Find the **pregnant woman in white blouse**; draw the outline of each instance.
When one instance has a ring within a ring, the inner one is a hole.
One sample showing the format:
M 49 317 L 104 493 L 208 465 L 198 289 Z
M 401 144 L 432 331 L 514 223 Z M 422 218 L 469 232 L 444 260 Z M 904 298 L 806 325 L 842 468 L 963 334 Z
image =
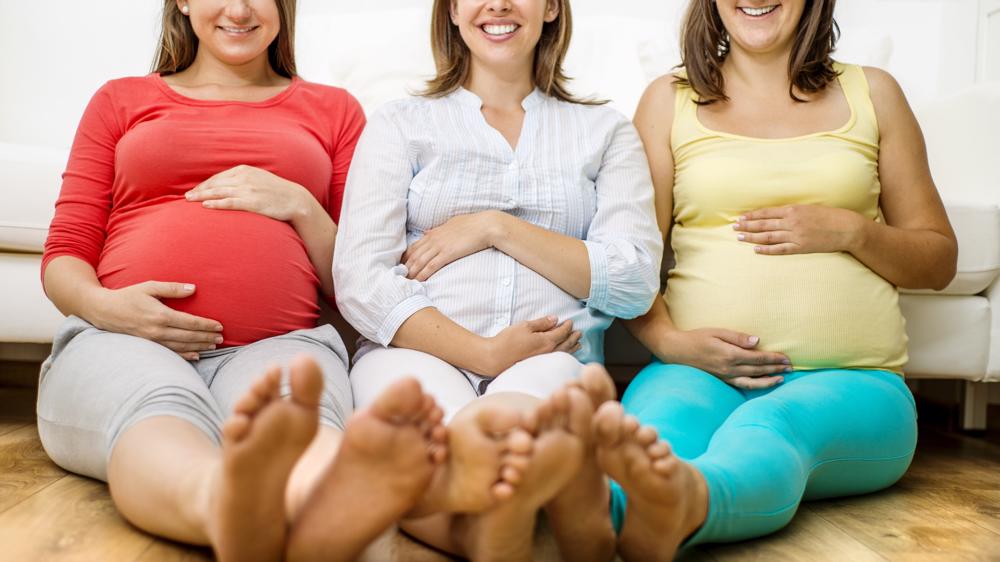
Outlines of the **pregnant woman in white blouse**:
M 628 119 L 599 103 L 578 100 L 568 93 L 561 64 L 568 47 L 571 28 L 568 0 L 435 0 L 431 37 L 438 73 L 423 94 L 388 104 L 372 115 L 358 145 L 348 179 L 333 268 L 339 309 L 363 336 L 351 377 L 357 407 L 363 407 L 395 380 L 414 374 L 441 406 L 449 423 L 451 457 L 416 516 L 431 516 L 404 522 L 404 528 L 437 547 L 475 559 L 530 557 L 530 540 L 536 512 L 544 506 L 566 559 L 607 558 L 615 538 L 586 532 L 580 513 L 595 513 L 558 496 L 603 485 L 603 476 L 586 457 L 592 401 L 582 391 L 560 389 L 580 375 L 584 363 L 602 361 L 603 334 L 614 317 L 633 318 L 647 312 L 658 292 L 662 243 L 655 219 L 651 179 L 640 139 Z M 473 517 L 448 517 L 441 513 L 479 513 Z

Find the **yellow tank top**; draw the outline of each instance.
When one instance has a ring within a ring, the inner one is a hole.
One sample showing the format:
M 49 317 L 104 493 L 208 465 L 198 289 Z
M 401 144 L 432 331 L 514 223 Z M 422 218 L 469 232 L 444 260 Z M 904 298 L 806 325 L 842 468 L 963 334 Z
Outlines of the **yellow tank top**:
M 675 164 L 672 246 L 677 266 L 670 271 L 665 297 L 672 319 L 681 330 L 710 327 L 733 329 L 760 337 L 759 349 L 786 353 L 796 369 L 844 368 L 885 369 L 900 373 L 907 360 L 905 325 L 896 288 L 846 252 L 773 256 L 755 254 L 752 244 L 738 241 L 732 226 L 739 215 L 755 209 L 796 204 L 822 205 L 853 210 L 872 220 L 879 221 L 880 184 L 878 177 L 879 131 L 864 72 L 859 66 L 836 64 L 840 84 L 850 107 L 850 119 L 836 130 L 783 139 L 759 139 L 710 130 L 697 120 L 696 94 L 688 87 L 677 86 L 671 146 Z

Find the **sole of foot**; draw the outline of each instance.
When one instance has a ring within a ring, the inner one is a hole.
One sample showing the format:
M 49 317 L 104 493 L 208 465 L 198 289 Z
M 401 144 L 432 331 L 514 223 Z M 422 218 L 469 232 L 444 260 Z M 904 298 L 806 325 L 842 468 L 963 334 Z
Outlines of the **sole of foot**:
M 619 538 L 619 553 L 625 561 L 671 561 L 681 543 L 703 523 L 707 512 L 707 488 L 703 478 L 695 468 L 675 456 L 666 442 L 659 439 L 655 431 L 649 427 L 641 427 L 634 417 L 626 415 L 618 402 L 607 402 L 600 407 L 594 417 L 594 431 L 597 442 L 597 457 L 599 465 L 608 475 L 622 486 L 628 497 L 628 504 L 623 528 Z
M 478 513 L 489 509 L 511 497 L 522 479 L 522 472 L 527 467 L 534 445 L 532 436 L 522 428 L 520 412 L 500 405 L 483 402 L 471 404 L 457 414 L 448 426 L 447 459 L 437 470 L 428 491 L 416 509 L 407 516 L 420 517 L 435 513 Z
M 426 488 L 437 466 L 446 457 L 445 436 L 441 410 L 415 379 L 403 379 L 390 386 L 369 406 L 356 412 L 349 420 L 336 457 L 315 487 L 293 526 L 287 554 L 288 560 L 352 560 L 357 558 L 367 546 L 414 506 Z
M 534 435 L 534 445 L 529 463 L 522 473 L 516 489 L 509 499 L 469 521 L 462 541 L 470 558 L 476 560 L 531 560 L 534 529 L 538 510 L 551 501 L 578 473 L 584 457 L 586 447 L 584 434 L 589 432 L 593 410 L 590 401 L 582 391 L 576 388 L 563 388 L 542 403 L 524 419 L 525 428 Z
M 319 416 L 318 407 L 323 381 L 319 368 L 310 358 L 298 358 L 290 367 L 291 398 L 280 398 L 281 368 L 271 367 L 235 405 L 233 414 L 223 427 L 223 460 L 216 478 L 216 489 L 211 504 L 210 535 L 218 560 L 248 561 L 280 559 L 283 555 L 286 541 L 285 492 L 289 476 L 296 463 L 317 432 Z
M 592 430 L 594 406 L 614 399 L 615 391 L 613 383 L 602 366 L 589 364 L 581 374 L 580 378 L 568 385 L 567 392 L 572 405 L 570 411 L 586 413 L 571 416 L 570 430 L 580 438 L 584 445 L 584 453 L 580 469 L 576 475 L 545 507 L 548 523 L 559 549 L 562 559 L 584 562 L 606 562 L 614 556 L 616 537 L 609 512 L 610 490 L 608 481 L 596 458 L 596 445 Z

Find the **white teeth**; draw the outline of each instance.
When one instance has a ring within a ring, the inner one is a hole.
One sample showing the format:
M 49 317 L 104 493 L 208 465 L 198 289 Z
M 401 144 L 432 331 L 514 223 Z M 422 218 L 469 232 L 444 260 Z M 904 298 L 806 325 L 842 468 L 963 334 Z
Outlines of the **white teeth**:
M 488 24 L 483 26 L 483 30 L 488 34 L 497 36 L 512 33 L 517 30 L 518 26 L 514 24 L 500 25 L 492 25 Z
M 738 8 L 746 14 L 752 16 L 761 16 L 769 13 L 774 10 L 778 6 L 769 6 L 761 8 L 752 8 L 744 7 Z
M 240 28 L 222 27 L 223 30 L 232 33 L 247 33 L 253 30 L 253 27 L 244 28 Z

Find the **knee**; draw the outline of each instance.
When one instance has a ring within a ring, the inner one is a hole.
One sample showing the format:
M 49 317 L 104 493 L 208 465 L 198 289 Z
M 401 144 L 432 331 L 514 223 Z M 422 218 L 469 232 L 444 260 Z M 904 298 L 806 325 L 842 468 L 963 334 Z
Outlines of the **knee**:
M 661 363 L 657 361 L 644 368 L 629 384 L 622 397 L 622 402 L 628 408 L 639 408 L 651 401 L 658 402 L 667 396 L 681 393 L 699 402 L 721 393 L 732 394 L 737 392 L 712 374 L 697 368 L 685 365 Z

